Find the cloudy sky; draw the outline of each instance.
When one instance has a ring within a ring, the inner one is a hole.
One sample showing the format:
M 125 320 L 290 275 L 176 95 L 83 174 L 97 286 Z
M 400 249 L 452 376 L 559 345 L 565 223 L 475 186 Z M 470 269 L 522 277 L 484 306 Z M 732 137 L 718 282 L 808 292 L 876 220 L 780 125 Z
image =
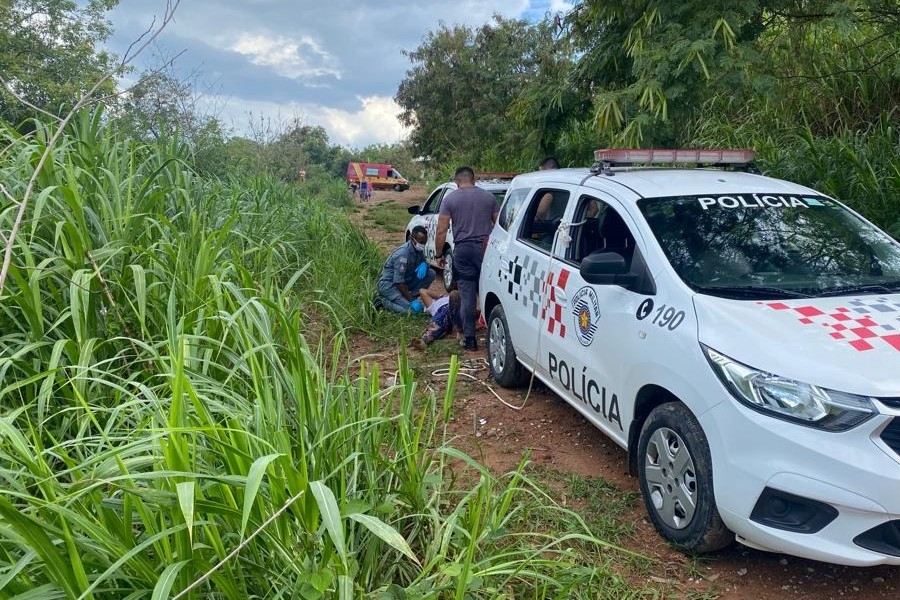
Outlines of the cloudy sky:
M 332 142 L 358 148 L 373 143 L 392 143 L 406 134 L 396 118 L 399 109 L 392 99 L 410 64 L 400 51 L 416 49 L 428 31 L 437 28 L 440 23 L 476 26 L 489 21 L 494 13 L 510 18 L 536 19 L 571 9 L 571 1 L 561 0 L 182 0 L 173 21 L 158 39 L 156 50 L 143 53 L 136 66 L 140 69 L 160 63 L 159 56 L 171 57 L 183 51 L 174 66 L 182 78 L 194 72 L 204 88 L 215 92 L 206 105 L 237 133 L 247 131 L 250 115 L 282 122 L 299 117 L 306 123 L 325 127 Z M 115 30 L 109 46 L 120 55 L 165 10 L 165 0 L 121 0 L 118 8 L 110 16 Z

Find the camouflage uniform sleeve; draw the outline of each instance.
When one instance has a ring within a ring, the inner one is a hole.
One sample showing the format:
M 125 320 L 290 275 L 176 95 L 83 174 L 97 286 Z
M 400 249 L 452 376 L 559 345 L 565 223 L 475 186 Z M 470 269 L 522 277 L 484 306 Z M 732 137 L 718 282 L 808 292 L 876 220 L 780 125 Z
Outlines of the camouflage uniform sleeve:
M 411 267 L 408 254 L 404 248 L 401 249 L 394 254 L 393 269 L 393 284 L 406 283 L 407 275 L 407 270 Z

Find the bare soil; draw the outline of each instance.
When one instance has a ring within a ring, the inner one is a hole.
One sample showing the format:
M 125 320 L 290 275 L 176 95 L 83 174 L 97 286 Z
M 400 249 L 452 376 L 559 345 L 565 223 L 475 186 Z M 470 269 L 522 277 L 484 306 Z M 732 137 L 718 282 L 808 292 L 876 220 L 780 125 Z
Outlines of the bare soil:
M 457 388 L 455 417 L 450 429 L 456 437 L 455 444 L 473 455 L 497 473 L 512 471 L 527 453 L 535 466 L 564 477 L 570 475 L 600 479 L 626 493 L 639 494 L 638 481 L 627 474 L 626 453 L 557 396 L 536 382 L 526 402 L 526 390 L 504 390 L 490 381 L 486 368 L 475 373 L 478 382 L 459 381 Z M 668 546 L 657 534 L 647 519 L 642 502 L 636 501 L 626 506 L 623 513 L 635 532 L 621 543 L 628 549 L 654 559 L 652 574 L 643 576 L 650 582 L 664 585 L 668 596 L 678 598 L 719 598 L 723 600 L 836 600 L 848 598 L 867 600 L 900 598 L 900 567 L 851 568 L 758 551 L 737 544 L 711 556 L 691 558 Z M 404 206 L 423 203 L 428 191 L 420 186 L 405 192 L 376 192 L 374 200 L 361 205 L 355 217 L 372 239 L 387 251 L 404 242 L 404 231 L 388 231 L 375 227 L 366 217 L 373 207 L 389 202 Z M 355 342 L 354 355 L 376 354 L 382 373 L 394 373 L 398 349 L 361 336 Z M 430 354 L 418 356 L 428 384 L 440 395 L 446 382 L 440 377 L 428 377 L 428 367 L 440 365 L 445 359 Z M 522 410 L 515 410 L 500 402 L 486 386 L 490 386 L 507 403 Z M 567 499 L 562 491 L 556 501 L 577 503 Z M 454 345 L 446 343 L 447 361 Z

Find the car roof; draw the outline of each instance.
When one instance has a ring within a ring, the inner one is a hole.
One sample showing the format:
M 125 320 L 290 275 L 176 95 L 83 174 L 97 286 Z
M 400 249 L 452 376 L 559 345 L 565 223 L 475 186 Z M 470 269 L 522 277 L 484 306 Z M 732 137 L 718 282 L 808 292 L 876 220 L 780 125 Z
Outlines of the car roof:
M 514 180 L 513 187 L 528 187 L 538 185 L 551 185 L 555 182 L 607 190 L 621 190 L 622 199 L 632 199 L 702 194 L 724 195 L 738 193 L 818 193 L 808 188 L 786 181 L 751 173 L 710 168 L 679 169 L 671 168 L 620 168 L 597 174 L 586 168 L 561 169 L 521 174 Z
M 511 180 L 481 180 L 476 182 L 476 186 L 491 192 L 505 192 L 510 186 Z M 456 183 L 452 182 L 446 182 L 440 186 L 450 190 L 458 189 Z
M 504 191 L 508 189 L 510 185 L 510 180 L 486 180 L 484 181 L 476 181 L 476 186 L 480 187 L 489 191 Z

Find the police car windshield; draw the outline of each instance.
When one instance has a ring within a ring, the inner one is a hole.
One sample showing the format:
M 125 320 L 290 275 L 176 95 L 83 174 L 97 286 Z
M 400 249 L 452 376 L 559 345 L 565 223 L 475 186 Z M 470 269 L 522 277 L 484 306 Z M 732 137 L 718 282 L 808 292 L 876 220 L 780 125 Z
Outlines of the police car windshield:
M 900 246 L 888 236 L 868 225 L 836 202 L 821 196 L 749 193 L 732 195 L 697 195 L 642 199 L 637 203 L 673 268 L 686 283 L 700 293 L 750 300 L 772 298 L 781 289 L 784 297 L 900 292 Z

